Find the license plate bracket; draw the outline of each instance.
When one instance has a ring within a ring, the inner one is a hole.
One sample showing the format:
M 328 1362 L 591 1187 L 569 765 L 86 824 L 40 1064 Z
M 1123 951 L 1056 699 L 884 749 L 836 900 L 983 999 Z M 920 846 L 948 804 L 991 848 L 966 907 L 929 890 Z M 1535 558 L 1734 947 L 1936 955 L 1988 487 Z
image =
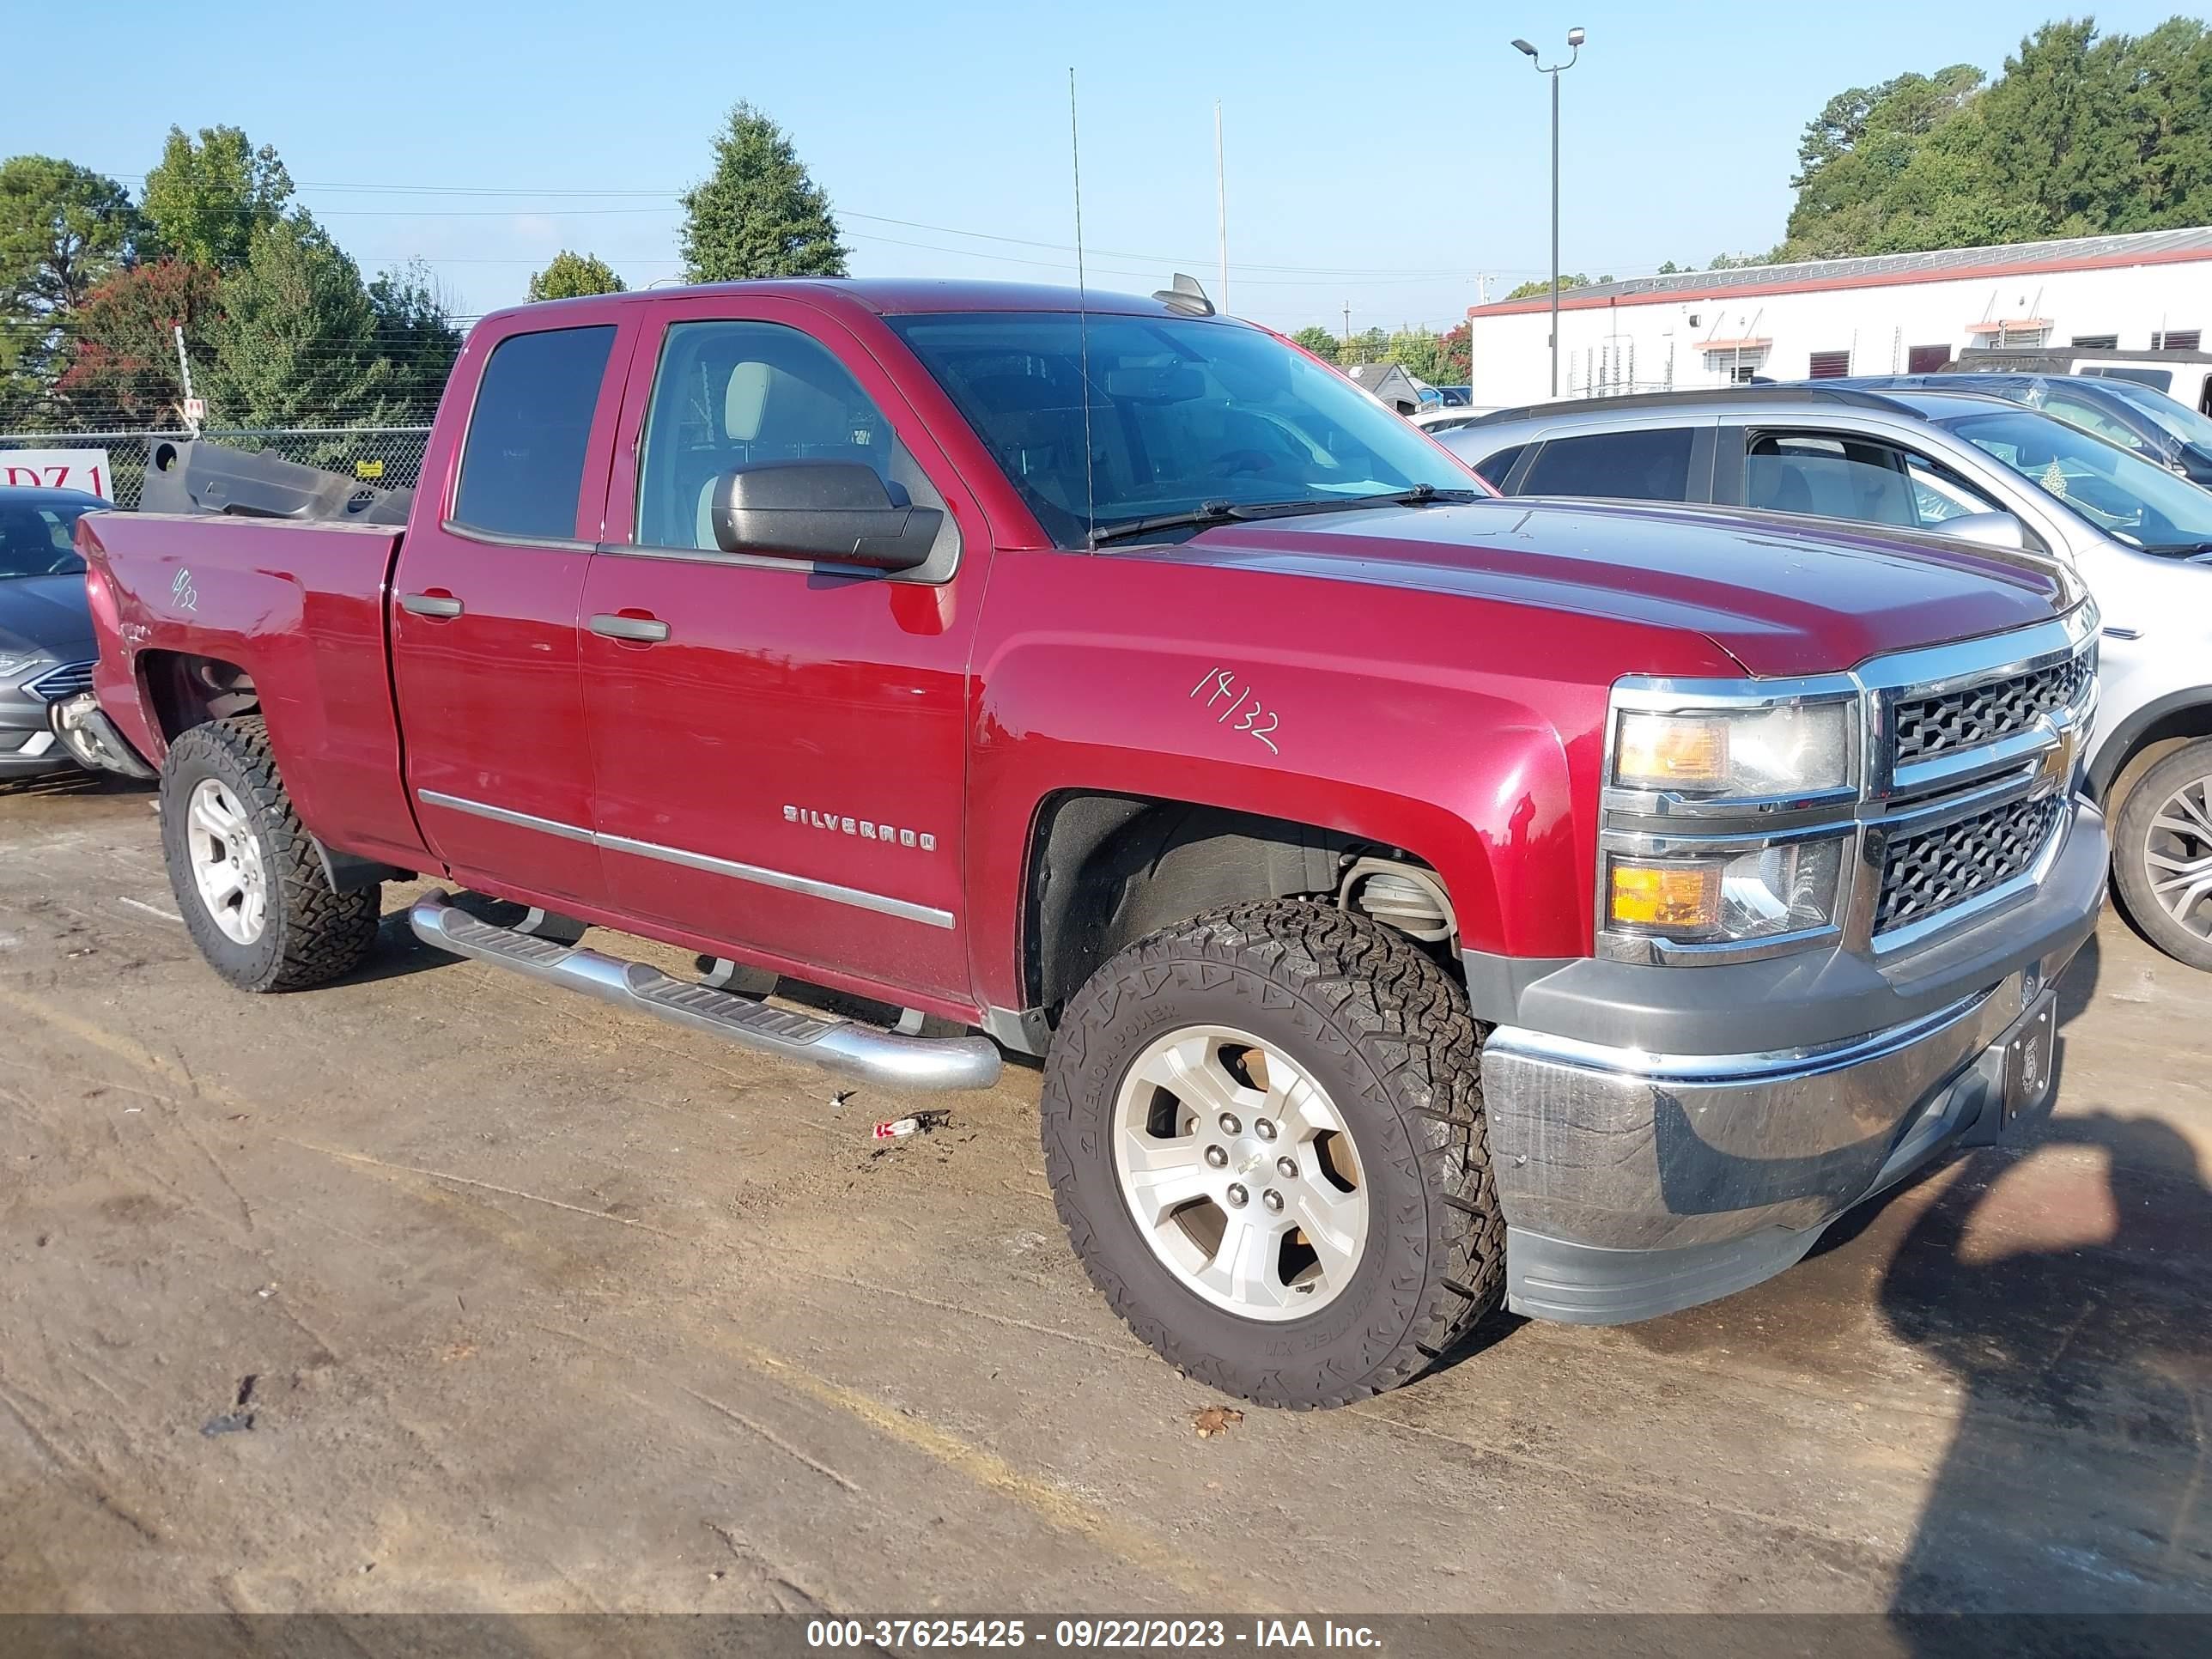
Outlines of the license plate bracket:
M 2055 1043 L 2057 1027 L 2057 991 L 2055 986 L 2044 990 L 2000 1039 L 2004 1054 L 2001 1114 L 2006 1126 L 2021 1114 L 2038 1109 L 2048 1100 L 2055 1082 Z

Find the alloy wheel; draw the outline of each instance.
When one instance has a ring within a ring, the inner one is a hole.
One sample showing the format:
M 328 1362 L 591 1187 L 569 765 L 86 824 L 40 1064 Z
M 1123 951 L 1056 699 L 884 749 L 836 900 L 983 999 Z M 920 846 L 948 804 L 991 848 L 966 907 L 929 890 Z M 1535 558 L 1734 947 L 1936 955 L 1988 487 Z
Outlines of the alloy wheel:
M 1345 1120 L 1324 1091 L 1286 1054 L 1249 1034 L 1203 1024 L 1174 1030 L 1144 1049 L 1122 1079 L 1113 1111 L 1113 1156 L 1121 1194 L 1152 1252 L 1195 1294 L 1239 1316 L 1267 1322 L 1302 1317 L 1328 1305 L 1348 1284 L 1366 1250 L 1370 1211 L 1358 1156 Z
M 2167 798 L 2153 818 L 2142 850 L 2149 888 L 2155 901 L 2176 923 L 2197 937 L 2212 939 L 2212 777 L 2201 777 L 2185 783 Z
M 266 924 L 268 896 L 266 868 L 258 841 L 237 797 L 219 778 L 204 778 L 192 790 L 186 808 L 186 843 L 197 891 L 210 916 L 224 935 L 234 943 L 249 946 L 259 939 Z

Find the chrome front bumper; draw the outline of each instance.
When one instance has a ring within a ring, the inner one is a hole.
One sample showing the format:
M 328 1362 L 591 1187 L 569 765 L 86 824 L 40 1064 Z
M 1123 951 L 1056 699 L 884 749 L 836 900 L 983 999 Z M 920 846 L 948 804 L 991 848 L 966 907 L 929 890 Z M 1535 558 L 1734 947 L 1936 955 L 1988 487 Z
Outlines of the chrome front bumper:
M 1844 1036 L 1759 1042 L 1759 1033 L 1791 1032 L 1869 1005 L 1849 963 L 1626 969 L 1682 988 L 1683 1031 L 1735 1036 L 1744 1052 L 1686 1053 L 1707 1042 L 1619 1046 L 1510 1023 L 1497 1025 L 1484 1045 L 1483 1082 L 1489 1146 L 1508 1229 L 1508 1305 L 1534 1316 L 1610 1323 L 1671 1311 L 1755 1284 L 1801 1258 L 1838 1216 L 1957 1143 L 1992 1139 L 2005 1118 L 2007 1069 L 2025 1030 L 2052 1024 L 2047 993 L 2095 927 L 2108 847 L 2094 809 L 2081 806 L 2062 861 L 2027 902 L 1992 915 L 1950 945 L 1883 967 L 1889 992 L 1907 1012 L 1877 1029 Z M 1733 995 L 1724 1022 L 1698 1003 L 1724 981 Z M 1644 1024 L 1652 1011 L 1630 1008 L 1622 1018 Z M 1747 972 L 1771 981 L 1736 983 Z
M 50 729 L 61 749 L 88 769 L 109 771 L 143 781 L 157 778 L 159 773 L 137 752 L 100 707 L 93 692 L 84 692 L 52 704 L 49 715 Z

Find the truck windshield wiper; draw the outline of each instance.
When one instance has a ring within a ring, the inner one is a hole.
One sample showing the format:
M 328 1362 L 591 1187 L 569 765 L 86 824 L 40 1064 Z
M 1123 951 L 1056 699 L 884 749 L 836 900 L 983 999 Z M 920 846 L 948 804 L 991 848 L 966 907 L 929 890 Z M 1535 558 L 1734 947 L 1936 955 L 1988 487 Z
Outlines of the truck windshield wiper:
M 1158 531 L 1185 528 L 1202 528 L 1223 523 L 1351 510 L 1389 505 L 1418 505 L 1437 501 L 1468 501 L 1479 497 L 1474 489 L 1444 489 L 1424 482 L 1406 489 L 1354 496 L 1326 496 L 1282 501 L 1246 503 L 1219 500 L 1203 502 L 1194 510 L 1111 522 L 1094 527 L 1090 538 L 1091 547 Z

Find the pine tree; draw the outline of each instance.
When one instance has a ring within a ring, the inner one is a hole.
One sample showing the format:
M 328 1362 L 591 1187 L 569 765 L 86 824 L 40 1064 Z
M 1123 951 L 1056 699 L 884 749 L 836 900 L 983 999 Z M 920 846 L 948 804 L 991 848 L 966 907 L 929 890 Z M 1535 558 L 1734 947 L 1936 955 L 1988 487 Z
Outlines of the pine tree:
M 682 231 L 682 248 L 690 280 L 702 283 L 779 276 L 838 276 L 847 274 L 847 255 L 826 196 L 812 181 L 784 132 L 768 117 L 742 101 L 732 109 L 726 129 L 714 142 L 714 164 L 710 175 L 680 198 L 688 216 Z

